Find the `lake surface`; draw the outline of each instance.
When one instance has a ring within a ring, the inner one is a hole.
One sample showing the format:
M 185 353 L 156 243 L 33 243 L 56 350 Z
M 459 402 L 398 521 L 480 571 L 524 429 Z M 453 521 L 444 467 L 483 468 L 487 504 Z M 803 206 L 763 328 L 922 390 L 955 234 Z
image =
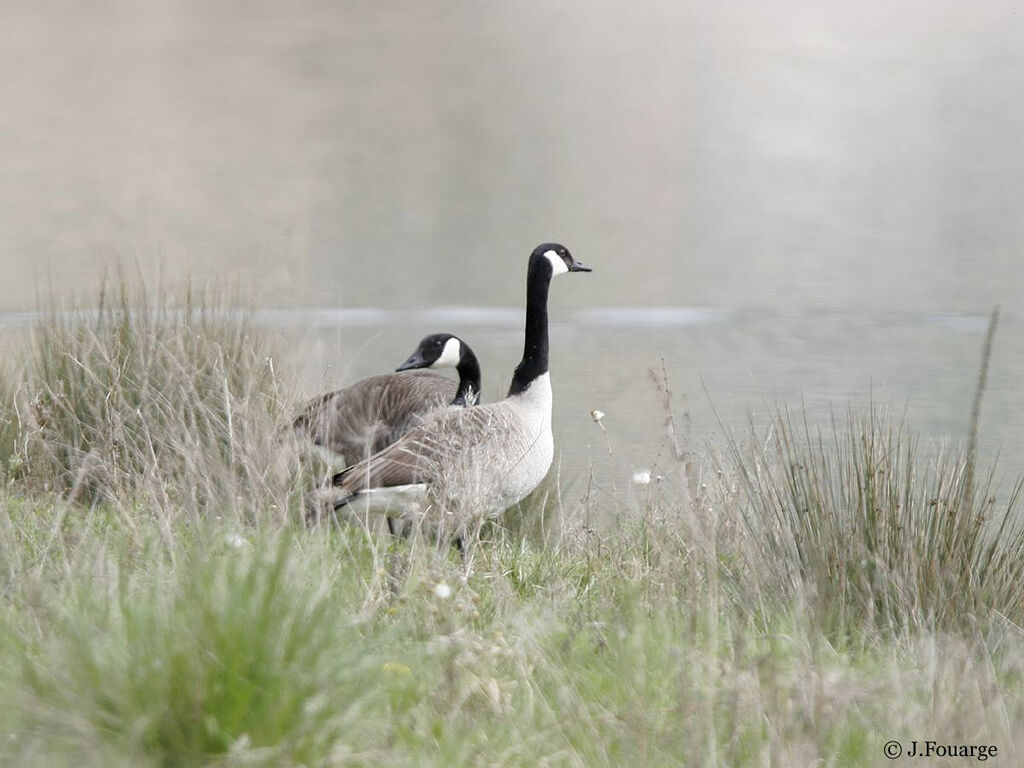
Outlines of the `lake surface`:
M 698 441 L 730 427 L 801 402 L 819 424 L 853 404 L 889 403 L 932 442 L 963 438 L 988 314 L 997 302 L 1003 310 L 982 417 L 982 449 L 1012 475 L 1024 471 L 1024 152 L 1024 17 L 1011 2 L 786 2 L 518 3 L 105 3 L 98 7 L 57 0 L 6 8 L 0 41 L 0 326 L 21 327 L 42 296 L 92 297 L 103 265 L 127 261 L 155 284 L 191 279 L 231 285 L 260 308 L 259 320 L 287 342 L 286 364 L 309 394 L 394 367 L 430 331 L 464 335 L 483 360 L 486 398 L 502 396 L 521 350 L 526 256 L 540 240 L 561 240 L 595 272 L 558 279 L 552 290 L 552 361 L 557 445 L 568 477 L 607 465 L 605 436 L 588 414 L 599 408 L 623 473 L 649 466 L 664 437 L 662 409 L 648 371 L 664 364 Z

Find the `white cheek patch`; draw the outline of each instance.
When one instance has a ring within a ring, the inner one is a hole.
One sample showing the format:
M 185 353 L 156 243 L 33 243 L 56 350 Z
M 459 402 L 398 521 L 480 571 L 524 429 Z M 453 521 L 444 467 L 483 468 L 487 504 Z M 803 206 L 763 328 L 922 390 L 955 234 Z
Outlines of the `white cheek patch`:
M 552 266 L 554 276 L 566 273 L 570 270 L 569 269 L 564 260 L 553 250 L 549 250 L 544 253 L 544 256 L 548 259 Z
M 460 361 L 461 355 L 461 346 L 458 339 L 454 338 L 450 338 L 446 342 L 441 354 L 438 358 L 430 367 L 457 367 Z

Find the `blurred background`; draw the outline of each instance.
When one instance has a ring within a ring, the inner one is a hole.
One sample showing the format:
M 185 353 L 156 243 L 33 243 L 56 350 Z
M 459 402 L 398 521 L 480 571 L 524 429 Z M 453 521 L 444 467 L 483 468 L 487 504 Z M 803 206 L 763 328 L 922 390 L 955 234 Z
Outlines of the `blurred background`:
M 584 481 L 589 464 L 607 469 L 605 436 L 588 413 L 599 408 L 622 475 L 650 467 L 664 442 L 663 412 L 648 370 L 665 366 L 696 443 L 766 417 L 780 405 L 804 407 L 815 424 L 870 401 L 891 406 L 934 443 L 964 439 L 988 313 L 997 302 L 1003 309 L 982 416 L 981 448 L 1010 476 L 1024 471 L 1024 151 L 1024 14 L 1004 0 L 968 5 L 957 0 L 648 2 L 376 2 L 74 2 L 4 3 L 0 42 L 0 324 L 8 340 L 23 331 L 29 312 L 52 297 L 92 298 L 104 264 L 135 263 L 151 283 L 192 280 L 232 286 L 259 310 L 258 320 L 286 343 L 284 366 L 308 395 L 394 367 L 425 333 L 450 330 L 465 337 L 483 360 L 485 399 L 502 397 L 521 351 L 526 258 L 538 241 L 562 241 L 595 272 L 556 281 L 551 300 L 556 442 L 564 477 Z

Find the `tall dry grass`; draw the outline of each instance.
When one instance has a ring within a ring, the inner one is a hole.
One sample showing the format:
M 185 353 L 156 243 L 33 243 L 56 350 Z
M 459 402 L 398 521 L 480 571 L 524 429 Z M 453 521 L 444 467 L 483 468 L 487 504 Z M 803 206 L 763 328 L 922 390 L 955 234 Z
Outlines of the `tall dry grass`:
M 743 450 L 733 447 L 730 466 L 738 481 L 733 502 L 753 550 L 745 554 L 747 568 L 764 600 L 806 600 L 818 623 L 832 636 L 863 640 L 866 629 L 889 635 L 908 631 L 966 629 L 999 616 L 1024 624 L 1024 532 L 1020 512 L 1021 485 L 999 490 L 993 487 L 991 471 L 979 482 L 972 480 L 972 462 L 967 452 L 947 447 L 922 456 L 920 441 L 906 426 L 875 410 L 865 414 L 852 413 L 826 431 L 810 426 L 804 417 L 781 412 L 765 441 Z
M 723 502 L 736 508 L 754 549 L 743 556 L 749 572 L 756 575 L 754 589 L 763 600 L 806 601 L 817 622 L 831 637 L 864 642 L 867 630 L 887 635 L 919 631 L 972 630 L 998 621 L 1024 626 L 1024 520 L 1019 509 L 1024 478 L 1008 489 L 994 486 L 995 465 L 986 472 L 978 469 L 978 424 L 999 313 L 994 308 L 983 344 L 977 387 L 971 408 L 966 444 L 934 446 L 926 452 L 908 425 L 874 406 L 865 411 L 851 411 L 844 421 L 833 416 L 829 428 L 809 425 L 806 415 L 781 409 L 766 436 L 753 435 L 743 446 L 730 441 L 726 474 L 736 478 L 733 492 Z
M 275 372 L 270 347 L 245 314 L 229 308 L 223 299 L 211 293 L 150 291 L 140 282 L 123 277 L 104 284 L 96 310 L 47 312 L 32 330 L 31 353 L 14 403 L 18 436 L 14 478 L 34 492 L 46 491 L 78 505 L 109 504 L 197 517 L 230 509 L 265 510 L 268 499 L 281 510 L 289 505 L 288 464 L 292 455 L 279 428 L 292 407 L 285 387 Z
M 5 370 L 0 367 L 0 482 L 5 482 L 16 470 L 19 432 L 20 433 L 15 406 L 15 398 L 11 375 Z

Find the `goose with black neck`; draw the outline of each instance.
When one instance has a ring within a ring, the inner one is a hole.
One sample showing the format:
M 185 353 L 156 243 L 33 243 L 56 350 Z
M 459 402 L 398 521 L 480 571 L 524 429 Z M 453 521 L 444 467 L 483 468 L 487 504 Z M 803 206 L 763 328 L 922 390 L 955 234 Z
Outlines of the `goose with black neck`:
M 467 522 L 503 511 L 524 498 L 542 481 L 552 463 L 554 450 L 551 428 L 552 398 L 549 369 L 548 300 L 551 279 L 565 273 L 590 271 L 559 243 L 543 243 L 532 251 L 528 264 L 526 314 L 523 356 L 514 373 L 507 397 L 497 402 L 469 408 L 446 407 L 430 412 L 421 424 L 384 450 L 333 476 L 334 508 L 358 504 L 393 517 L 410 517 L 434 510 L 440 518 L 453 518 L 447 529 L 465 535 Z
M 448 405 L 459 406 L 476 405 L 481 389 L 481 372 L 475 353 L 463 340 L 449 333 L 438 333 L 423 337 L 415 350 L 393 373 L 369 377 L 344 388 L 321 396 L 310 402 L 293 422 L 293 428 L 301 439 L 308 440 L 331 466 L 350 466 L 387 447 L 419 423 L 428 411 Z M 429 369 L 455 368 L 459 376 L 458 383 Z

